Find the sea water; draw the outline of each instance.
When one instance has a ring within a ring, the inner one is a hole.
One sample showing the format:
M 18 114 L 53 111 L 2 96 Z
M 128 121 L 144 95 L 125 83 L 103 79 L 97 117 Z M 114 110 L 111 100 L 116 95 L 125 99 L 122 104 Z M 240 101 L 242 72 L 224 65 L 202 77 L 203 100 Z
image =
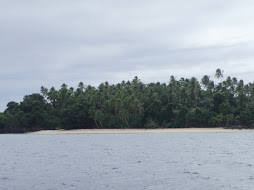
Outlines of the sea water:
M 0 135 L 0 190 L 56 190 L 71 189 L 98 190 L 174 190 L 249 190 L 254 189 L 254 133 L 173 133 L 139 134 L 81 134 L 51 135 Z

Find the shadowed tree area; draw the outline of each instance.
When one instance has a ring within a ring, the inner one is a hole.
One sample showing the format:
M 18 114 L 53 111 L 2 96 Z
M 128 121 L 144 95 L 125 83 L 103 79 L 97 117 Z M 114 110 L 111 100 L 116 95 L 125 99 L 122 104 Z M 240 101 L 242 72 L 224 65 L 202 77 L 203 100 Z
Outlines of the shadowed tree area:
M 189 78 L 181 78 L 178 80 L 173 76 L 170 77 L 168 84 L 158 82 L 146 84 L 142 83 L 138 77 L 134 77 L 132 81 L 123 82 L 111 85 L 107 82 L 100 84 L 97 88 L 90 85 L 84 85 L 81 81 L 77 88 L 69 87 L 64 83 L 58 91 L 53 87 L 49 88 L 41 87 L 41 94 L 37 93 L 25 96 L 22 102 L 18 103 L 14 102 L 9 102 L 5 111 L 0 114 L 0 133 L 35 131 L 45 129 L 70 129 L 93 128 L 156 128 L 160 127 L 167 128 L 200 127 L 233 127 L 237 126 L 249 128 L 254 126 L 254 83 L 244 84 L 243 80 L 238 80 L 234 77 L 224 78 L 222 69 L 217 69 L 214 77 L 218 79 L 218 84 L 211 80 L 210 76 L 204 75 L 200 82 L 195 77 Z

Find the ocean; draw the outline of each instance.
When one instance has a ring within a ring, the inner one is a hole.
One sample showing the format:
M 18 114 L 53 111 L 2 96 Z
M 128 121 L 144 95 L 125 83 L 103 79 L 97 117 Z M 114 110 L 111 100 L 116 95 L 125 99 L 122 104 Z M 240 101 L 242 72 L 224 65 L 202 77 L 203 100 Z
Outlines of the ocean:
M 243 132 L 241 133 L 164 133 L 142 134 L 77 134 L 55 135 L 40 135 L 28 134 L 8 135 L 4 134 L 0 135 L 0 190 L 61 190 L 65 189 L 100 190 L 212 190 L 249 190 L 254 189 L 254 133 Z

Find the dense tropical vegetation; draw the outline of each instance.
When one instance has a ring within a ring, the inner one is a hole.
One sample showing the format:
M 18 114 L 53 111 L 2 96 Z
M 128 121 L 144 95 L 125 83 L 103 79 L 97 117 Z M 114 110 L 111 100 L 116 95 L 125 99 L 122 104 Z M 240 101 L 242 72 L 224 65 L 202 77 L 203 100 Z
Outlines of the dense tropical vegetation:
M 0 114 L 0 133 L 33 131 L 44 129 L 69 129 L 92 128 L 151 128 L 162 127 L 166 128 L 199 127 L 214 127 L 219 126 L 230 127 L 234 126 L 251 127 L 254 125 L 254 83 L 244 84 L 244 81 L 229 77 L 224 78 L 222 69 L 217 69 L 215 76 L 219 81 L 218 84 L 211 80 L 209 76 L 205 75 L 200 82 L 195 78 L 181 78 L 178 80 L 172 75 L 168 84 L 158 82 L 154 83 L 144 84 L 136 77 L 131 81 L 123 82 L 111 85 L 107 82 L 101 84 L 96 88 L 90 85 L 86 86 L 80 81 L 77 90 L 64 84 L 57 90 L 53 87 L 49 89 L 41 86 L 41 94 L 37 93 L 25 96 L 22 102 L 18 103 L 14 102 L 9 102 L 5 111 Z

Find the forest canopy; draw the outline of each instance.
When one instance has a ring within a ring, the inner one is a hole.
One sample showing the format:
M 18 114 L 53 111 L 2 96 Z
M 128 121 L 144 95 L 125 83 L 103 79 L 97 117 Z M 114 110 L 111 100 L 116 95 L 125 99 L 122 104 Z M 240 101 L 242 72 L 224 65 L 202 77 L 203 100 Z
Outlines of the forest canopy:
M 210 76 L 205 75 L 199 82 L 195 77 L 189 78 L 180 78 L 178 81 L 176 77 L 171 76 L 168 83 L 153 83 L 145 84 L 137 77 L 130 81 L 123 81 L 117 84 L 102 83 L 97 87 L 89 85 L 84 85 L 81 81 L 76 89 L 63 84 L 60 89 L 41 87 L 41 92 L 24 96 L 23 102 L 9 102 L 5 111 L 0 114 L 0 133 L 33 131 L 47 129 L 53 130 L 58 129 L 107 128 L 159 128 L 157 127 L 170 128 L 203 127 L 230 127 L 234 126 L 249 127 L 254 126 L 254 83 L 244 84 L 244 80 L 237 80 L 237 78 L 228 76 L 224 78 L 222 69 L 217 69 L 214 78 L 217 78 L 219 82 L 215 83 Z

